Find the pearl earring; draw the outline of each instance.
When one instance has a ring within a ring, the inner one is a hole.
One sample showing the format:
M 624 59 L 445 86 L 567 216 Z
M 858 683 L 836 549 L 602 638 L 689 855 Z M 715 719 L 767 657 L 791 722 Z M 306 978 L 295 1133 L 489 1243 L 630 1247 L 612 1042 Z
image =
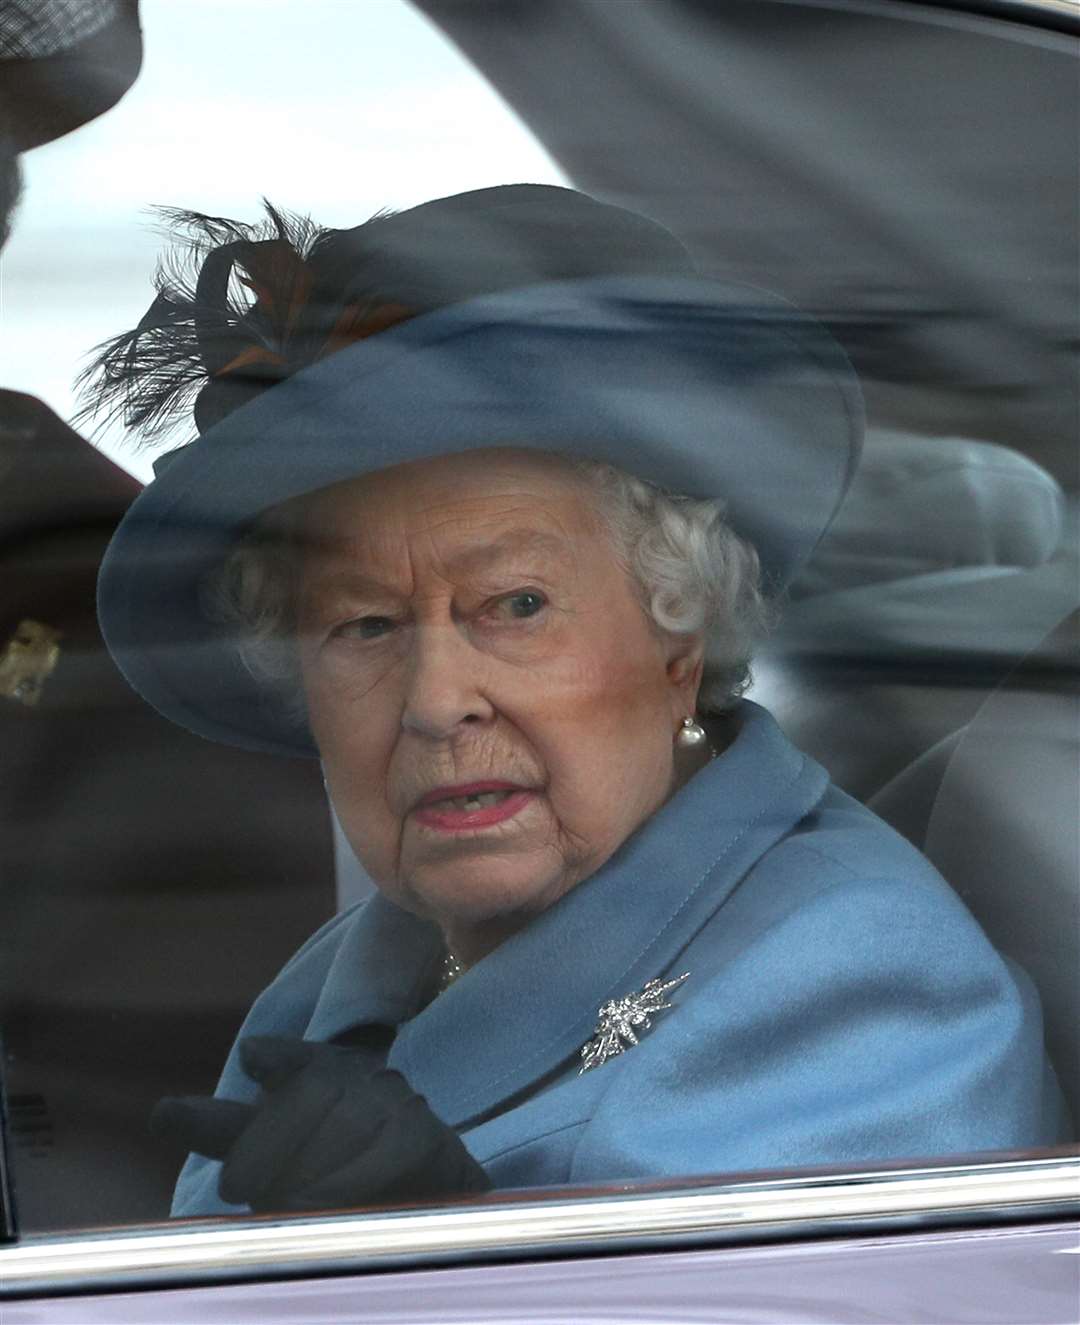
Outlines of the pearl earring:
M 675 743 L 679 748 L 690 749 L 700 747 L 706 743 L 708 738 L 706 731 L 696 720 L 692 715 L 684 717 L 675 737 Z

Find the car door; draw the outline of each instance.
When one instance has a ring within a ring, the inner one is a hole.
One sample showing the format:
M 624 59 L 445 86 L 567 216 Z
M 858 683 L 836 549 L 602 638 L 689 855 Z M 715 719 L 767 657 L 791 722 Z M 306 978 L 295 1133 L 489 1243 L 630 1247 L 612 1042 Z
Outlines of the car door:
M 877 0 L 570 0 L 544 4 L 279 0 L 259 11 L 143 0 L 147 64 L 136 90 L 105 120 L 28 163 L 26 200 L 5 264 L 4 360 L 14 382 L 69 418 L 77 359 L 141 300 L 153 255 L 138 209 L 179 198 L 227 212 L 236 192 L 280 183 L 327 220 L 514 177 L 568 182 L 664 219 L 710 268 L 788 292 L 839 336 L 865 382 L 870 428 L 863 469 L 757 667 L 755 691 L 797 743 L 928 853 L 994 938 L 1037 981 L 1056 1070 L 1077 1108 L 1075 819 L 1076 590 L 1077 20 L 1066 3 L 917 5 Z M 5 1325 L 111 1322 L 572 1321 L 1065 1321 L 1077 1317 L 1080 1160 L 1075 1144 L 1040 1153 L 931 1156 L 911 1163 L 775 1173 L 693 1174 L 661 1183 L 495 1193 L 456 1205 L 169 1222 L 167 1197 L 180 1157 L 149 1138 L 144 1119 L 160 1093 L 208 1089 L 244 1009 L 290 953 L 360 881 L 333 875 L 329 821 L 317 769 L 276 769 L 175 736 L 126 696 L 104 661 L 90 609 L 94 559 L 134 484 L 110 467 L 78 484 L 103 494 L 89 538 L 66 561 L 25 542 L 7 557 L 8 587 L 31 584 L 26 565 L 63 568 L 64 622 L 23 593 L 2 643 L 11 648 L 24 618 L 65 630 L 38 704 L 0 694 L 6 744 L 3 1229 L 0 1278 Z M 0 492 L 55 496 L 56 475 L 0 465 Z M 61 470 L 82 475 L 86 444 L 57 421 Z M 96 442 L 145 479 L 150 465 L 109 429 Z

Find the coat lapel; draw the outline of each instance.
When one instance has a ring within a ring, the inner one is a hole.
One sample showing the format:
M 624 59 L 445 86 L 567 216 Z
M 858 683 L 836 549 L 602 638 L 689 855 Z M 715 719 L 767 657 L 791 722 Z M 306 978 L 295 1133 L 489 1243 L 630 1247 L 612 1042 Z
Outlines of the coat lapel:
M 445 948 L 441 934 L 435 926 L 412 916 L 377 894 L 356 909 L 330 965 L 304 1035 L 310 1040 L 328 1040 L 357 1026 L 376 1023 L 393 1026 L 409 1021 L 430 994 Z
M 324 1039 L 365 1021 L 402 1021 L 389 1060 L 445 1121 L 458 1127 L 478 1120 L 577 1055 L 593 1033 L 600 1004 L 638 990 L 646 981 L 670 972 L 682 949 L 723 903 L 754 863 L 818 803 L 829 781 L 823 770 L 788 744 L 767 712 L 746 702 L 739 708 L 740 733 L 724 754 L 694 777 L 597 872 L 467 973 L 428 1006 L 417 1012 L 443 948 L 437 931 L 378 898 L 364 907 L 338 952 L 313 1017 L 309 1035 Z

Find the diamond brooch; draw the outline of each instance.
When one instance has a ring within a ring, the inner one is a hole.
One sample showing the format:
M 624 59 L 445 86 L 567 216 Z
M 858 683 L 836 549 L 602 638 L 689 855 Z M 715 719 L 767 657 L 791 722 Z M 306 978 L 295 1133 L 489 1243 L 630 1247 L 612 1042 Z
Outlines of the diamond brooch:
M 595 1034 L 581 1049 L 582 1064 L 579 1074 L 601 1065 L 639 1042 L 638 1033 L 650 1029 L 652 1015 L 673 1006 L 664 997 L 688 978 L 691 973 L 687 972 L 666 982 L 659 978 L 648 981 L 640 991 L 606 1003 L 600 1006 Z

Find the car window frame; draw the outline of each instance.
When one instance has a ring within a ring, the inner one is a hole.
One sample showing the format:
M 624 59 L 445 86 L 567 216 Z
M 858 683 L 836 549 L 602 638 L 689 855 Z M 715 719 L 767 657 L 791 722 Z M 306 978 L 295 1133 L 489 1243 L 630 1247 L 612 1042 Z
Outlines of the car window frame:
M 774 1242 L 788 1243 L 834 1237 L 1068 1221 L 1080 1219 L 1080 1146 L 930 1164 L 926 1163 L 707 1179 L 669 1186 L 659 1183 L 531 1193 L 497 1193 L 451 1206 L 324 1215 L 198 1219 L 65 1234 L 32 1235 L 0 1249 L 0 1299 L 117 1290 L 181 1287 L 470 1264 Z
M 498 1193 L 463 1205 L 312 1216 L 218 1218 L 19 1236 L 11 1179 L 6 1107 L 0 1102 L 0 1300 L 43 1294 L 238 1282 L 490 1261 L 763 1242 L 1007 1224 L 1080 1219 L 1080 1147 L 913 1164 L 699 1179 L 665 1187 L 657 1183 L 573 1191 Z M 951 0 L 926 6 L 1080 36 L 1080 8 L 1070 0 Z

